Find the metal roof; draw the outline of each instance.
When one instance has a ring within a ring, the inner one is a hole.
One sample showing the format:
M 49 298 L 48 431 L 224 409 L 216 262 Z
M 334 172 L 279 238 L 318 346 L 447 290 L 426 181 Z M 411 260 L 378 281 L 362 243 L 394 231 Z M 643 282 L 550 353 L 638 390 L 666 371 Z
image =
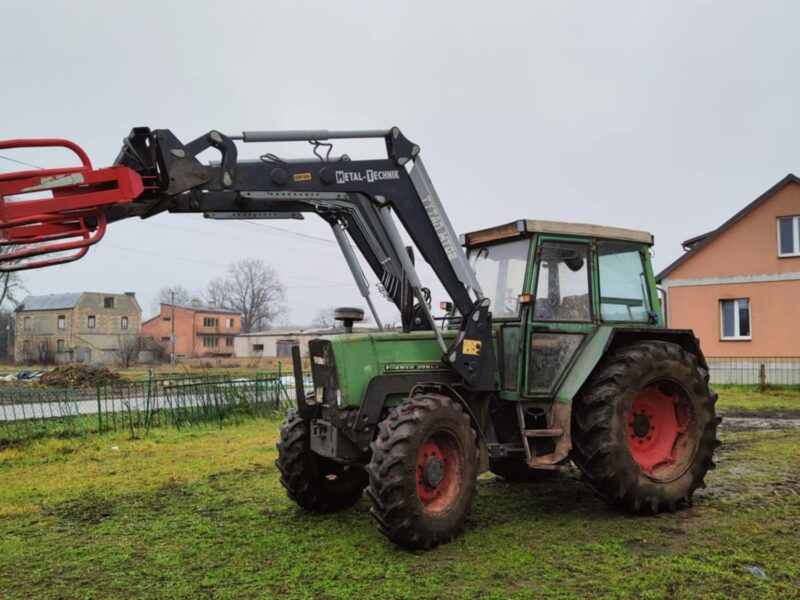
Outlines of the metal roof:
M 38 296 L 28 296 L 18 306 L 17 311 L 54 310 L 74 308 L 83 293 L 73 293 L 53 294 Z
M 200 304 L 201 305 L 184 305 L 176 304 L 174 307 L 199 312 L 238 315 L 242 315 L 239 311 L 227 309 L 219 307 Z M 171 307 L 171 304 L 162 302 L 161 304 Z
M 532 233 L 575 236 L 594 238 L 605 238 L 653 245 L 653 237 L 650 232 L 590 224 L 551 221 L 531 219 L 524 219 L 507 224 L 468 233 L 464 237 L 462 243 L 468 246 L 490 242 L 502 239 L 517 237 L 526 233 Z

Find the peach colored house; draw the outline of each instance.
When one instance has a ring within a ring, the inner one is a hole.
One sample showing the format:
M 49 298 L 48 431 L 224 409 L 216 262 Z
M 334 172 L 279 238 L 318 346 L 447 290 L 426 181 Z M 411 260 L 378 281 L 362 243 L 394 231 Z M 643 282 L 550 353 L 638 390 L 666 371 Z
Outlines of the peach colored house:
M 176 357 L 235 357 L 234 338 L 241 330 L 241 313 L 212 306 L 203 305 L 198 301 L 193 301 L 191 305 L 177 305 L 173 308 L 172 304 L 162 303 L 158 315 L 142 323 L 141 330 L 143 336 L 153 338 L 169 354 L 171 350 L 171 334 L 173 327 L 173 317 L 176 340 Z
M 704 354 L 713 357 L 800 357 L 800 179 L 791 173 L 715 230 L 683 242 L 686 253 L 656 276 L 664 292 L 664 308 L 668 327 L 691 328 L 700 339 Z

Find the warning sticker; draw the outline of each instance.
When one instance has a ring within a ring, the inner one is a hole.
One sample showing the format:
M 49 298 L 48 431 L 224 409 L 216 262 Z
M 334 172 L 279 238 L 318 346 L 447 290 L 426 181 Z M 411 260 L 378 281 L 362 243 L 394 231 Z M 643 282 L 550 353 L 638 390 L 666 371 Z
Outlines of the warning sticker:
M 478 355 L 480 354 L 482 342 L 478 340 L 464 339 L 462 345 L 462 354 L 467 355 Z
M 304 173 L 295 173 L 293 176 L 293 180 L 296 182 L 309 181 L 312 179 L 312 175 L 309 171 Z

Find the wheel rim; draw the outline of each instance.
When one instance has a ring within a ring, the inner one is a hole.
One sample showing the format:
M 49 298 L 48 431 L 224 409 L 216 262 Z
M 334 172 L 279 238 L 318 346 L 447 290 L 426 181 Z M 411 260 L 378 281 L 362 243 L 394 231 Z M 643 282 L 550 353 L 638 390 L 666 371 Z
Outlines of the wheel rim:
M 669 481 L 681 475 L 688 467 L 697 445 L 697 440 L 694 431 L 694 412 L 687 393 L 680 386 L 668 381 L 650 383 L 640 391 L 635 398 L 628 413 L 626 430 L 629 451 L 634 461 L 648 477 L 661 481 Z
M 461 475 L 462 471 L 458 443 L 452 435 L 446 432 L 437 432 L 430 436 L 423 445 L 418 455 L 416 477 L 416 489 L 418 497 L 425 511 L 434 514 L 445 512 L 453 503 L 461 486 Z

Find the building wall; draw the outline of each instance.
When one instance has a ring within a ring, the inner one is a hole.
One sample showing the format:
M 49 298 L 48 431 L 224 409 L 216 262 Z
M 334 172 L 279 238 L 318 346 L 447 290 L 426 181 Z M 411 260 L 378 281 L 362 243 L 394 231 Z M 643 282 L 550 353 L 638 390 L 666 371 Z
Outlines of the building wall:
M 662 282 L 667 291 L 667 318 L 669 327 L 693 329 L 700 339 L 704 353 L 710 356 L 800 356 L 800 338 L 796 307 L 800 302 L 800 257 L 778 257 L 777 218 L 781 216 L 800 215 L 800 185 L 790 183 L 764 202 L 671 272 Z M 750 300 L 751 340 L 721 340 L 720 299 L 746 298 Z M 747 282 L 754 277 L 785 280 Z M 719 278 L 736 278 L 725 283 L 719 282 Z
M 278 357 L 278 342 L 282 340 L 288 341 L 295 340 L 299 343 L 302 356 L 308 356 L 308 341 L 315 338 L 320 337 L 320 334 L 311 334 L 307 335 L 299 334 L 294 335 L 290 334 L 280 334 L 276 335 L 247 335 L 237 336 L 235 340 L 236 356 L 241 357 Z M 257 346 L 261 346 L 264 349 L 259 350 Z
M 670 288 L 667 307 L 670 327 L 692 329 L 700 339 L 702 351 L 709 356 L 800 356 L 800 325 L 798 321 L 797 305 L 800 301 L 800 281 L 781 281 L 775 282 Z M 751 340 L 721 340 L 720 299 L 749 298 L 751 310 Z
M 39 344 L 47 344 L 46 362 L 66 363 L 79 361 L 97 364 L 110 364 L 118 362 L 118 349 L 122 340 L 139 337 L 141 327 L 141 310 L 133 294 L 109 294 L 86 292 L 80 298 L 73 308 L 41 311 L 18 311 L 16 317 L 17 334 L 15 345 L 15 362 L 40 361 Z M 65 316 L 65 329 L 58 329 L 58 316 Z M 64 340 L 65 352 L 58 353 L 58 340 Z M 105 308 L 105 298 L 113 298 L 113 307 Z M 128 317 L 127 329 L 122 328 L 121 317 Z M 94 316 L 95 327 L 89 328 L 89 316 Z M 29 329 L 25 328 L 25 318 L 29 319 Z
M 784 187 L 746 216 L 732 226 L 715 240 L 669 274 L 668 280 L 775 273 L 800 272 L 800 257 L 778 257 L 777 216 L 800 215 L 800 185 L 792 183 Z
M 14 349 L 14 358 L 15 362 L 39 361 L 39 344 L 46 344 L 48 357 L 58 362 L 69 362 L 69 353 L 56 354 L 58 340 L 64 340 L 65 349 L 74 347 L 72 313 L 72 309 L 61 309 L 59 310 L 17 312 L 15 316 L 16 321 L 15 326 L 16 335 Z M 58 329 L 57 325 L 59 316 L 65 316 L 65 329 Z M 24 327 L 27 319 L 28 327 Z
M 236 314 L 219 313 L 180 307 L 174 307 L 175 320 L 176 352 L 177 357 L 195 357 L 228 355 L 235 356 L 235 344 L 227 345 L 226 339 L 232 340 L 241 331 L 241 316 Z M 151 337 L 161 345 L 169 355 L 171 351 L 170 339 L 172 328 L 173 307 L 168 304 L 161 304 L 160 314 L 143 324 L 142 331 L 144 336 Z M 218 338 L 218 346 L 204 346 L 204 338 Z M 203 321 L 207 318 L 217 319 L 217 326 L 206 326 Z

